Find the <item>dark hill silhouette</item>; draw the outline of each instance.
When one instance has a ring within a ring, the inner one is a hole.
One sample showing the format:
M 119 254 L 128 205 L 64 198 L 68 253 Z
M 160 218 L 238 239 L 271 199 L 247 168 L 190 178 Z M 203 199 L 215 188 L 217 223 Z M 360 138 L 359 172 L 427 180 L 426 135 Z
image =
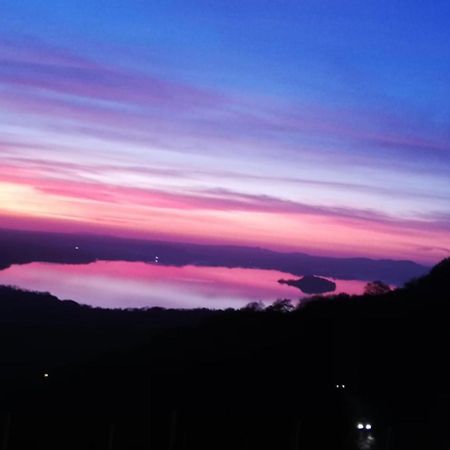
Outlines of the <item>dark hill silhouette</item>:
M 416 295 L 423 295 L 427 294 L 435 295 L 436 291 L 443 295 L 447 295 L 450 299 L 450 258 L 446 258 L 432 268 L 428 274 L 418 279 L 411 280 L 407 285 L 408 289 Z
M 180 326 L 197 324 L 201 319 L 212 316 L 220 312 L 201 308 L 188 310 L 166 309 L 159 307 L 154 307 L 142 309 L 110 309 L 96 308 L 86 305 L 81 305 L 71 300 L 61 300 L 49 293 L 28 291 L 12 286 L 0 286 L 0 324 L 25 324 L 46 326 L 47 325 L 62 325 L 83 323 L 95 326 L 105 325 L 124 324 L 130 323 L 133 328 L 140 327 L 153 327 Z
M 289 308 L 245 309 L 238 311 L 104 311 L 60 301 L 48 294 L 26 293 L 10 288 L 0 289 L 0 342 L 2 346 L 0 380 L 0 412 L 11 412 L 11 448 L 16 450 L 36 448 L 41 444 L 50 449 L 92 448 L 106 448 L 114 429 L 114 448 L 191 450 L 208 449 L 351 449 L 362 448 L 358 439 L 367 439 L 354 427 L 363 418 L 372 422 L 374 440 L 369 448 L 397 450 L 449 448 L 449 428 L 450 370 L 447 363 L 450 303 L 448 285 L 450 266 L 447 259 L 435 267 L 429 274 L 410 283 L 404 288 L 378 295 L 315 297 L 289 313 Z
M 201 266 L 213 266 L 254 268 L 278 270 L 298 276 L 312 274 L 340 279 L 379 280 L 389 284 L 400 285 L 414 277 L 419 277 L 428 272 L 429 268 L 410 261 L 374 260 L 363 258 L 335 258 L 314 256 L 302 253 L 281 253 L 259 248 L 232 246 L 220 246 L 123 239 L 105 236 L 85 235 L 75 235 L 56 233 L 30 232 L 7 230 L 0 230 L 0 268 L 6 268 L 13 264 L 22 264 L 36 261 L 45 262 L 80 264 L 101 260 L 114 260 L 154 262 L 157 255 L 160 264 L 180 266 L 191 264 Z

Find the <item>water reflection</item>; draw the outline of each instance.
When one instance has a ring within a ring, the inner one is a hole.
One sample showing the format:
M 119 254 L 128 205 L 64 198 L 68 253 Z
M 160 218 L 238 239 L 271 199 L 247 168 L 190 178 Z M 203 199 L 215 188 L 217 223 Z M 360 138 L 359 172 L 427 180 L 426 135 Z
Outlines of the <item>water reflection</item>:
M 42 263 L 34 263 L 13 266 L 0 272 L 0 284 L 15 285 L 29 290 L 47 291 L 63 299 L 70 299 L 94 306 L 117 308 L 161 306 L 168 308 L 192 308 L 196 307 L 225 308 L 230 307 L 239 308 L 252 301 L 261 301 L 268 304 L 279 298 L 299 299 L 306 296 L 295 287 L 277 283 L 280 278 L 293 278 L 290 274 L 271 270 L 194 266 L 176 267 L 135 262 L 109 261 L 99 261 L 94 263 L 82 265 L 73 265 Z M 335 280 L 337 287 L 336 292 L 361 293 L 365 283 L 360 281 L 348 281 Z

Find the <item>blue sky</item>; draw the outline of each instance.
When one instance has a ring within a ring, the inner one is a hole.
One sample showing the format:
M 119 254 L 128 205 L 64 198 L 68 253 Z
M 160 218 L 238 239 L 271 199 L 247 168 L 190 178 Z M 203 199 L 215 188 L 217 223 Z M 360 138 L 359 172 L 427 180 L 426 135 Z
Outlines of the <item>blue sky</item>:
M 0 7 L 0 160 L 12 175 L 3 178 L 3 221 L 35 228 L 38 220 L 55 229 L 66 223 L 95 231 L 113 228 L 112 232 L 154 234 L 191 240 L 205 239 L 349 255 L 389 256 L 434 261 L 448 254 L 450 225 L 450 57 L 450 5 L 443 1 L 352 2 L 322 1 L 16 1 L 4 0 Z M 94 215 L 100 209 L 110 218 L 102 222 Z M 280 242 L 277 229 L 285 227 L 286 240 Z M 206 237 L 201 225 L 206 221 L 212 225 Z M 71 184 L 86 185 L 85 191 L 70 189 Z M 116 188 L 139 189 L 134 196 Z M 145 220 L 149 213 L 156 219 L 150 227 Z M 22 196 L 21 209 L 14 206 L 16 196 Z M 273 219 L 277 231 L 266 225 Z

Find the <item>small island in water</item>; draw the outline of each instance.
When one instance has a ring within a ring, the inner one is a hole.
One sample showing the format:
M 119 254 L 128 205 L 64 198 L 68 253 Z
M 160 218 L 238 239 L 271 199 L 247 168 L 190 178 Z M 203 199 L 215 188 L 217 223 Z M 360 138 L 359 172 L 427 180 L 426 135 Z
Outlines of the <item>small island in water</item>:
M 281 279 L 277 281 L 281 284 L 284 284 L 296 287 L 304 293 L 309 294 L 321 294 L 329 292 L 334 292 L 336 289 L 336 283 L 324 278 L 311 275 L 307 275 L 297 280 L 287 280 Z

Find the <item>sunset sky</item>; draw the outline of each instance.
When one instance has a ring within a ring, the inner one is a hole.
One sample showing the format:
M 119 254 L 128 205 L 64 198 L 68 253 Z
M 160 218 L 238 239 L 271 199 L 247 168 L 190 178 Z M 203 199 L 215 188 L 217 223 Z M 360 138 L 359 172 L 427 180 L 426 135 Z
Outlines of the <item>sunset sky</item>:
M 0 11 L 0 227 L 28 229 L 89 232 L 194 242 L 252 245 L 285 251 L 305 251 L 317 255 L 385 257 L 433 263 L 450 254 L 450 1 L 359 1 L 281 0 L 159 0 L 1 0 Z

